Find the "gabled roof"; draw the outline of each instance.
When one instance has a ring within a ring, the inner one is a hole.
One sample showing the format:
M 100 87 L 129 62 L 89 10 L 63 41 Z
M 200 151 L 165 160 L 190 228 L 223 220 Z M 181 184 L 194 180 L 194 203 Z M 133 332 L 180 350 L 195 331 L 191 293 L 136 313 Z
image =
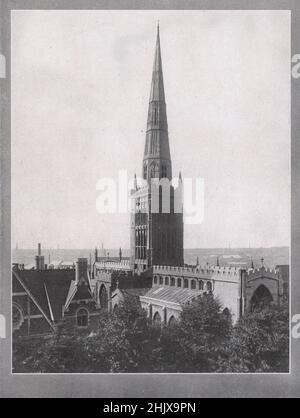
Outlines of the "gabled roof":
M 13 275 L 21 284 L 45 317 L 49 323 L 58 322 L 62 317 L 62 308 L 66 302 L 70 287 L 75 281 L 75 270 L 25 270 L 13 269 Z
M 33 302 L 37 307 L 52 328 L 53 328 L 53 322 L 51 319 L 51 313 L 49 309 L 49 305 L 46 294 L 44 284 L 42 281 L 32 280 L 33 274 L 27 274 L 35 271 L 33 270 L 17 270 L 13 269 L 12 273 L 15 278 L 20 284 L 24 289 Z
M 94 300 L 94 299 L 90 284 L 90 280 L 89 279 L 86 281 L 77 283 L 74 281 L 71 283 L 64 307 L 67 310 L 72 300 L 90 300 L 88 299 Z

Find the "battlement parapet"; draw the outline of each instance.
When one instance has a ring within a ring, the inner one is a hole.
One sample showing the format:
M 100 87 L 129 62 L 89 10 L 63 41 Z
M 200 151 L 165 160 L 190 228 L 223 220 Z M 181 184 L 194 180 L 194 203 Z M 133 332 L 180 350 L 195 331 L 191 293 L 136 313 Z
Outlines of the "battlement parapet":
M 125 260 L 115 261 L 111 260 L 113 261 L 97 261 L 95 264 L 96 269 L 111 270 L 131 270 L 130 260 Z
M 173 275 L 177 275 L 193 277 L 198 278 L 207 277 L 211 278 L 214 276 L 219 276 L 215 278 L 217 278 L 238 276 L 241 269 L 237 267 L 227 266 L 211 266 L 206 265 L 206 266 L 189 267 L 171 266 L 153 266 L 153 274 Z
M 249 278 L 253 276 L 261 275 L 265 274 L 275 276 L 273 277 L 278 277 L 279 273 L 279 270 L 274 268 L 270 268 L 260 267 L 261 268 L 249 269 L 245 272 L 246 277 Z

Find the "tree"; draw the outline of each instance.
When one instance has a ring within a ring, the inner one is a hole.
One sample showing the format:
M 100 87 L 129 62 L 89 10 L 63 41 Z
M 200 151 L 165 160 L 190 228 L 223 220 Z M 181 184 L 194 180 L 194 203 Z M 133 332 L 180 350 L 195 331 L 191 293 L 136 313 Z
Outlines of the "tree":
M 158 337 L 160 333 L 156 328 L 151 326 L 146 314 L 142 309 L 137 298 L 126 298 L 124 301 L 112 315 L 108 315 L 100 320 L 99 327 L 99 332 L 86 341 L 86 349 L 90 358 L 95 360 L 100 357 L 105 358 L 106 364 L 109 372 L 114 372 L 118 373 L 125 372 L 147 372 L 151 371 L 152 363 L 152 353 L 154 348 L 158 343 Z
M 159 356 L 155 364 L 161 367 L 161 371 L 176 372 L 214 372 L 218 364 L 217 360 L 222 354 L 225 346 L 229 342 L 232 324 L 230 316 L 223 312 L 222 306 L 218 299 L 214 299 L 212 295 L 206 295 L 199 298 L 189 305 L 183 306 L 180 319 L 174 326 L 164 328 L 160 339 Z
M 218 371 L 223 372 L 288 372 L 289 368 L 289 315 L 288 304 L 280 306 L 271 306 L 259 311 L 249 313 L 242 318 L 234 328 L 230 342 L 227 348 L 227 354 L 219 363 Z
M 26 341 L 22 340 L 13 342 L 13 364 L 14 372 L 51 373 L 65 373 L 90 372 L 89 361 L 85 349 L 84 341 L 85 337 L 81 336 L 67 335 L 56 333 L 55 335 L 34 340 L 30 340 Z

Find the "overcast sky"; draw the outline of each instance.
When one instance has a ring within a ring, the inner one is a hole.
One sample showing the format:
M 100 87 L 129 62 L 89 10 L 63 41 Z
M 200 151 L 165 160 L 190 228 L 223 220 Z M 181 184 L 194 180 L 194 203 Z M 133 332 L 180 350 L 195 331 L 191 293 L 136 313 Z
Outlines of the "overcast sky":
M 31 249 L 40 241 L 44 248 L 91 248 L 104 242 L 105 248 L 129 248 L 129 214 L 100 215 L 96 210 L 97 180 L 103 177 L 117 178 L 119 169 L 128 169 L 128 177 L 141 173 L 148 103 L 156 33 L 156 21 L 160 21 L 161 45 L 171 152 L 174 176 L 181 170 L 183 177 L 203 177 L 205 186 L 204 219 L 200 225 L 185 225 L 185 248 L 205 247 L 243 247 L 289 245 L 290 135 L 290 15 L 288 11 L 12 11 L 12 245 Z

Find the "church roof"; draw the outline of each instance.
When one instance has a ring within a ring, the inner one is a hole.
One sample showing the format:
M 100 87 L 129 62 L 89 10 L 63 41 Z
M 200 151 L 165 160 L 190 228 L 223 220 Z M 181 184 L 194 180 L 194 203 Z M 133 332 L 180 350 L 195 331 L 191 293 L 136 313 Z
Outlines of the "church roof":
M 203 294 L 203 291 L 198 291 L 182 288 L 170 287 L 166 287 L 154 286 L 141 298 L 148 298 L 152 300 L 155 300 L 163 302 L 169 302 L 181 305 L 188 303 L 202 294 Z
M 75 269 L 61 269 L 39 270 L 29 270 L 13 269 L 13 278 L 15 277 L 29 295 L 33 301 L 39 308 L 49 323 L 57 322 L 62 319 L 63 307 L 68 304 L 73 298 L 78 299 L 93 299 L 89 284 L 81 285 L 76 284 L 75 279 Z
M 74 270 L 25 270 L 13 269 L 13 275 L 21 284 L 32 299 L 42 312 L 48 321 L 51 322 L 60 320 L 62 315 L 62 308 L 65 303 L 71 283 L 75 278 L 75 274 Z

